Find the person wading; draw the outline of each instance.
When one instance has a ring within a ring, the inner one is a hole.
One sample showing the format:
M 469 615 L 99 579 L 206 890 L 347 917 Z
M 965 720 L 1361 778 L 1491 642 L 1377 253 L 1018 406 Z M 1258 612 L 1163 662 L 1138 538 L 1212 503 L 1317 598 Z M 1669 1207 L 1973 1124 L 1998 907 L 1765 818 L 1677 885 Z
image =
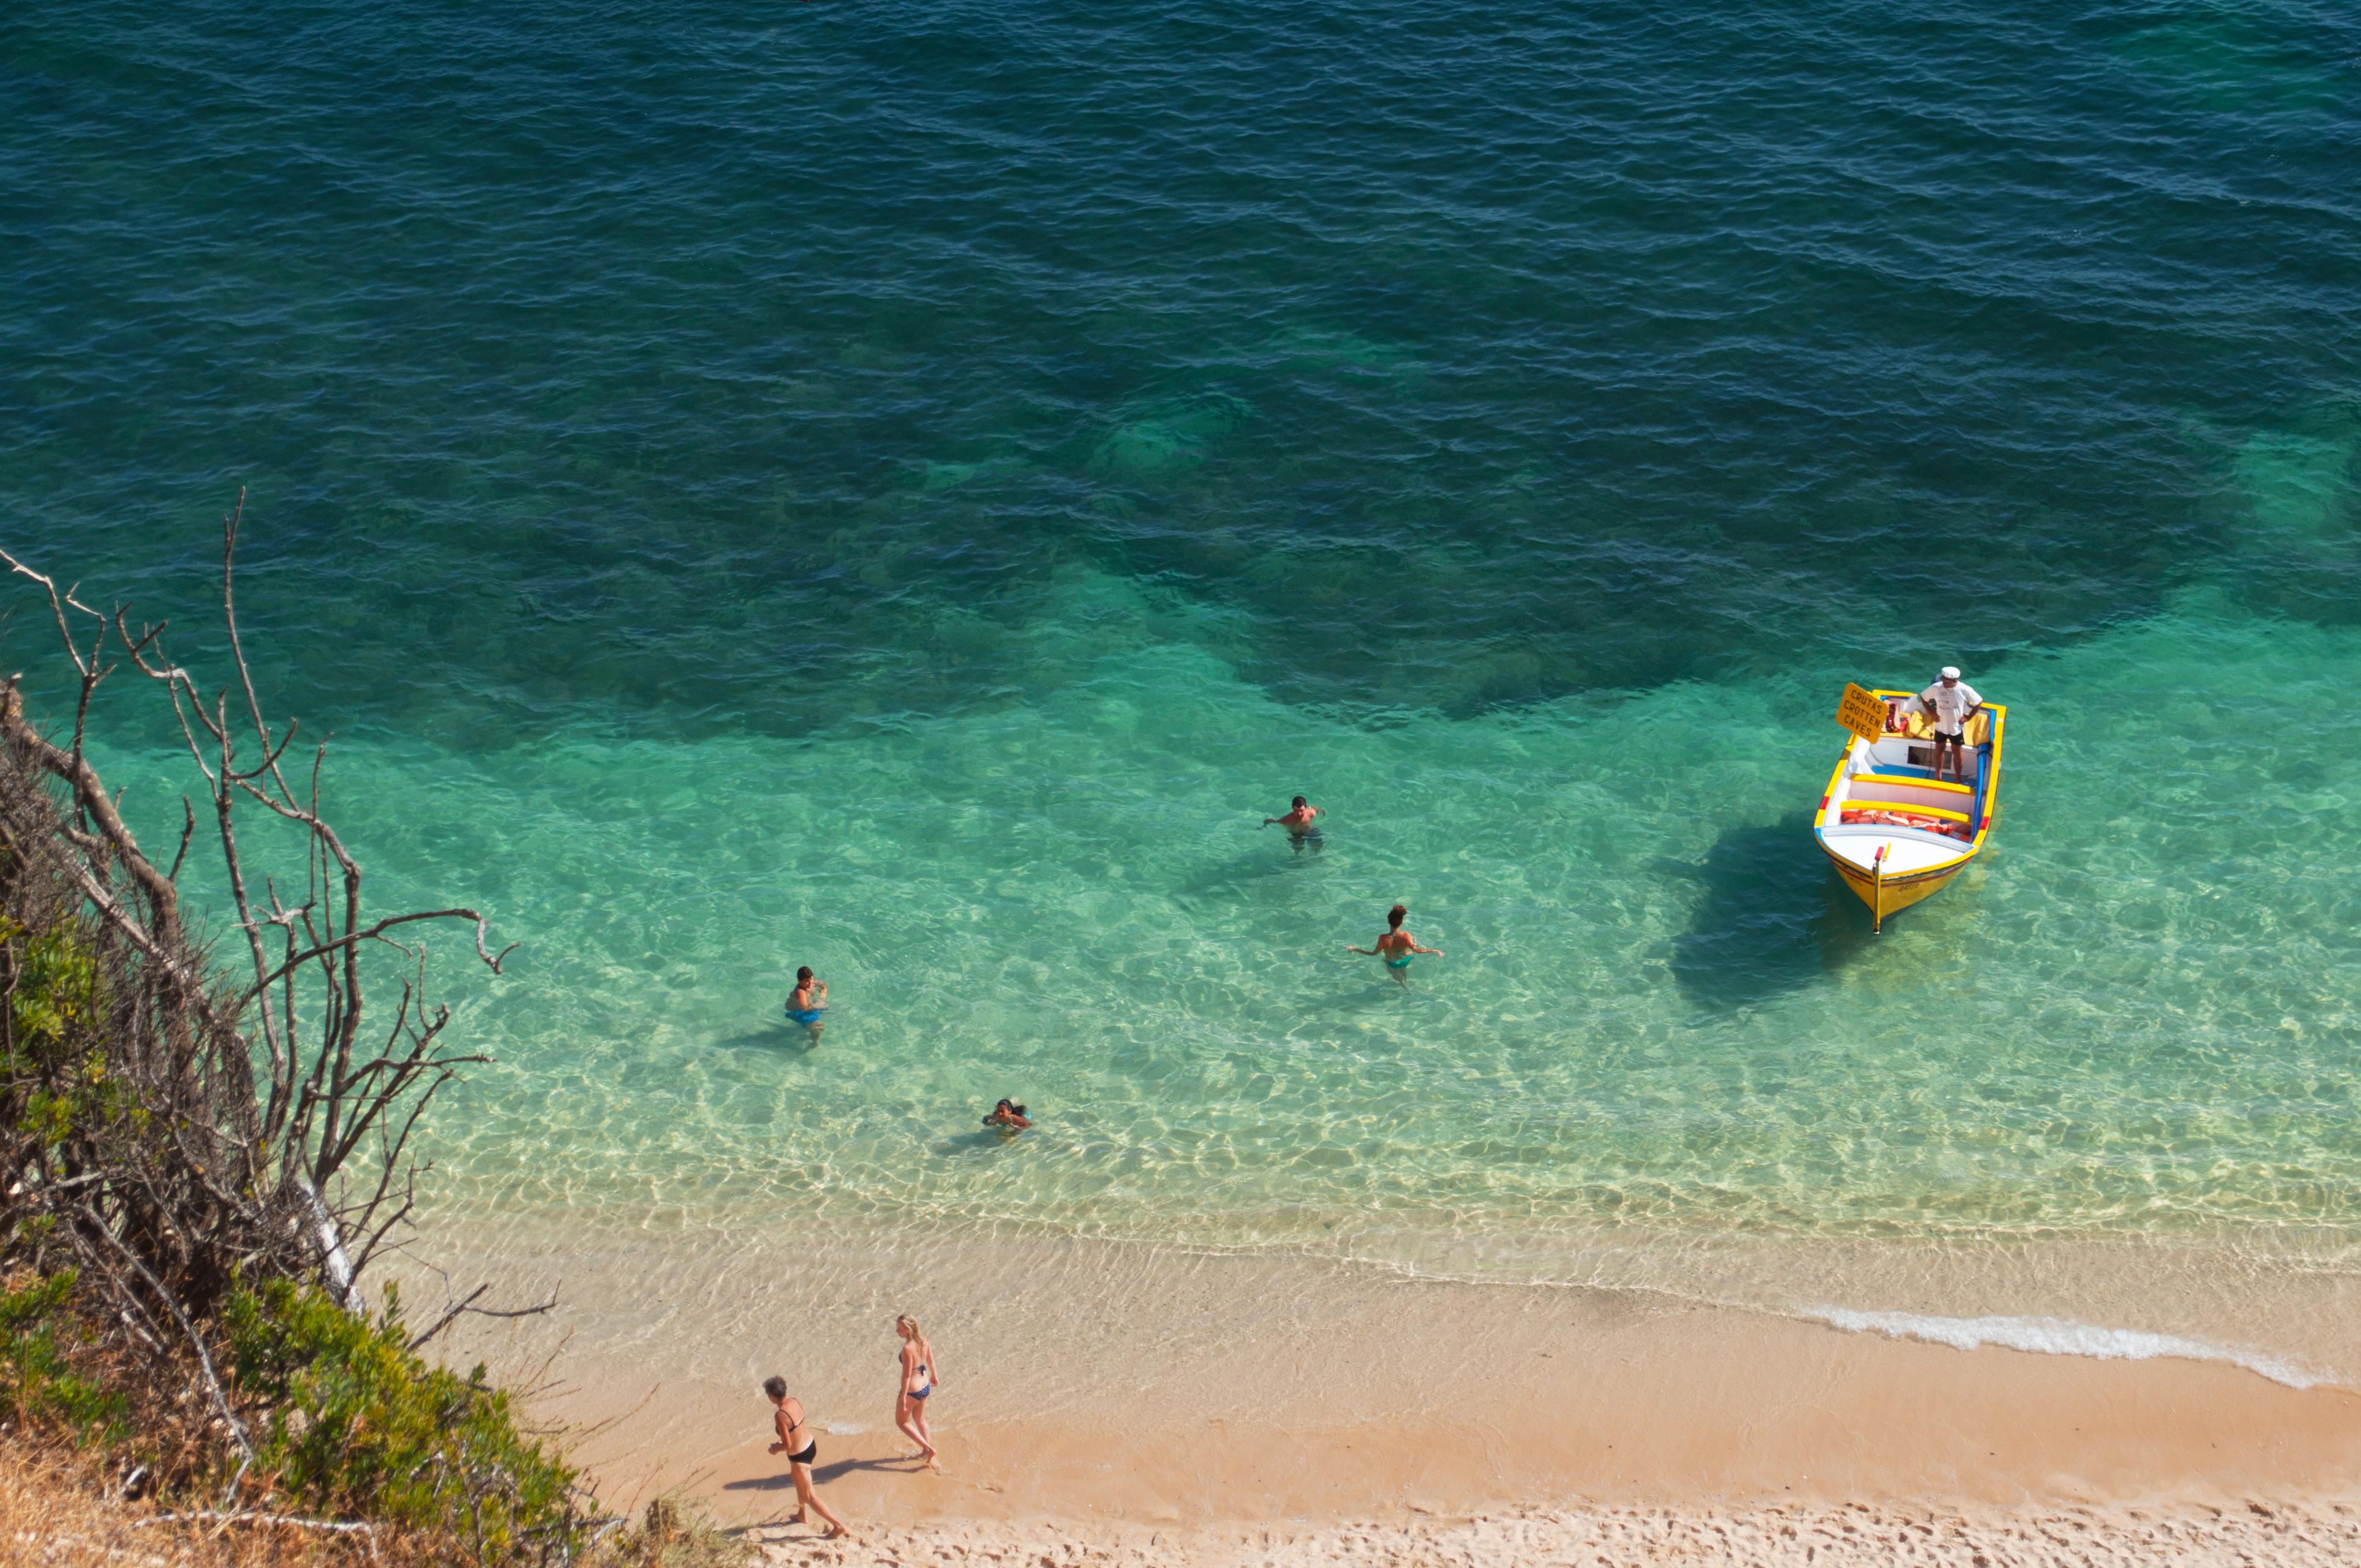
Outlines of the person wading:
M 1323 836 L 1315 821 L 1324 814 L 1323 809 L 1310 805 L 1303 795 L 1293 796 L 1291 809 L 1283 817 L 1264 818 L 1262 826 L 1280 825 L 1288 830 L 1294 852 L 1300 853 L 1308 846 L 1316 852 L 1323 849 Z
M 796 987 L 785 1005 L 785 1016 L 791 1021 L 809 1028 L 812 1042 L 817 1043 L 824 1025 L 823 1015 L 827 1010 L 828 985 L 815 979 L 811 967 L 805 966 L 798 969 Z
M 1380 957 L 1392 977 L 1407 990 L 1406 971 L 1413 955 L 1447 956 L 1440 950 L 1422 947 L 1403 927 L 1407 906 L 1398 904 L 1388 912 L 1389 929 L 1378 938 L 1374 948 L 1365 949 L 1348 944 L 1348 951 Z

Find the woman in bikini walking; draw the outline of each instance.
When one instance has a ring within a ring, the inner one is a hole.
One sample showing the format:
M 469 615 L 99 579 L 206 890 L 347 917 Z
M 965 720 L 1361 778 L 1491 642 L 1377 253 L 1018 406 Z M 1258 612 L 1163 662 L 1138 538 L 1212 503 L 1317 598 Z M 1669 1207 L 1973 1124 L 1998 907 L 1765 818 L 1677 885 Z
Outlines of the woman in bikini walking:
M 774 1375 L 763 1383 L 763 1393 L 775 1407 L 774 1424 L 779 1438 L 769 1446 L 769 1453 L 785 1454 L 790 1464 L 792 1480 L 798 1497 L 798 1508 L 788 1523 L 804 1523 L 807 1513 L 816 1513 L 829 1523 L 828 1539 L 849 1535 L 849 1527 L 818 1498 L 810 1470 L 817 1454 L 817 1442 L 801 1402 L 790 1397 L 784 1378 Z
M 925 1403 L 939 1383 L 939 1372 L 932 1348 L 914 1319 L 906 1314 L 895 1319 L 895 1331 L 903 1342 L 899 1353 L 900 1379 L 895 1406 L 895 1425 L 920 1446 L 917 1456 L 924 1455 L 928 1469 L 941 1473 L 939 1452 L 931 1441 Z
M 1374 948 L 1365 949 L 1348 944 L 1348 951 L 1381 958 L 1392 977 L 1407 990 L 1406 971 L 1413 955 L 1447 956 L 1440 950 L 1422 947 L 1402 927 L 1407 913 L 1405 905 L 1396 904 L 1389 913 L 1389 929 L 1378 938 Z

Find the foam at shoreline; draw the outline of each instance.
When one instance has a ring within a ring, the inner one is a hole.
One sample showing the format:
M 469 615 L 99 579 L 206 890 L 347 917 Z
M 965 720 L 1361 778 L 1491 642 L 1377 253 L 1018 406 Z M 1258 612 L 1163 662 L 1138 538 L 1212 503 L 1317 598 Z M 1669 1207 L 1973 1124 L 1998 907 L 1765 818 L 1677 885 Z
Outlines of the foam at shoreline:
M 2100 1326 L 2061 1319 L 1994 1316 L 1966 1318 L 1823 1307 L 1808 1310 L 1803 1315 L 1843 1330 L 1924 1341 L 1964 1350 L 1993 1346 L 2043 1354 L 2088 1357 L 2103 1360 L 2146 1360 L 2162 1357 L 2221 1363 L 2244 1368 L 2294 1389 L 2309 1388 L 2332 1380 L 2286 1359 L 2180 1336 L 2134 1329 Z
M 1000 1517 L 1028 1510 L 1071 1519 L 1345 1519 L 1416 1494 L 1449 1510 L 1556 1500 L 1849 1497 L 2206 1496 L 2246 1486 L 2318 1496 L 2361 1485 L 2361 1397 L 2270 1377 L 2268 1358 L 2200 1357 L 2205 1343 L 2164 1333 L 2057 1335 L 2018 1345 L 1992 1323 L 1957 1343 L 1887 1332 L 1915 1316 L 1864 1314 L 1840 1324 L 1633 1291 L 1431 1280 L 1296 1254 L 1192 1254 L 1160 1246 L 950 1233 L 868 1235 L 779 1225 L 666 1234 L 438 1234 L 433 1262 L 456 1282 L 497 1277 L 519 1293 L 555 1288 L 563 1305 L 549 1320 L 469 1327 L 446 1354 L 531 1368 L 555 1350 L 560 1387 L 543 1413 L 572 1424 L 624 1417 L 582 1455 L 618 1498 L 683 1486 L 748 1521 L 774 1505 L 760 1378 L 782 1373 L 824 1431 L 821 1477 L 873 1519 Z M 936 1347 L 939 1395 L 929 1408 L 955 1481 L 907 1486 L 895 1468 L 894 1315 L 917 1316 Z M 442 1287 L 429 1275 L 404 1289 L 421 1311 Z

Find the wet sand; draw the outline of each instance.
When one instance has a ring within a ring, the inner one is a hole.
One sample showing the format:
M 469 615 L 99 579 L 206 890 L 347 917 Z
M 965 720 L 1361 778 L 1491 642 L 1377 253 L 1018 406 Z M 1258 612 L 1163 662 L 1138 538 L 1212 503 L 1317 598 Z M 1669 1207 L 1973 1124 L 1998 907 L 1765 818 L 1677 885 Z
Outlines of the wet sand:
M 939 1237 L 914 1252 L 907 1238 L 705 1234 L 521 1250 L 511 1235 L 504 1262 L 451 1248 L 440 1259 L 456 1279 L 499 1277 L 513 1295 L 563 1277 L 561 1311 L 517 1325 L 479 1325 L 454 1351 L 515 1369 L 556 1352 L 543 1412 L 586 1431 L 576 1449 L 619 1509 L 663 1491 L 697 1497 L 724 1524 L 800 1542 L 812 1532 L 782 1523 L 794 1506 L 756 1385 L 773 1370 L 785 1375 L 820 1430 L 817 1479 L 870 1541 L 938 1555 L 1038 1543 L 1052 1523 L 1094 1551 L 1147 1550 L 1155 1561 L 1252 1562 L 1283 1537 L 1313 1561 L 1393 1561 L 1387 1552 L 1549 1561 L 1614 1530 L 1770 1530 L 1866 1505 L 1883 1527 L 1916 1531 L 1939 1514 L 2003 1533 L 2081 1508 L 2115 1535 L 2162 1520 L 2193 1531 L 2226 1508 L 2242 1551 L 2272 1519 L 2301 1519 L 2355 1549 L 2341 1503 L 2361 1497 L 2361 1396 L 2335 1385 L 2294 1388 L 2235 1365 L 2169 1358 L 2129 1361 L 1945 1346 L 1632 1292 L 1420 1282 L 1362 1267 L 1290 1256 L 1207 1256 L 1103 1244 Z M 917 1314 L 936 1343 L 942 1378 L 930 1409 L 948 1474 L 923 1475 L 892 1425 L 895 1310 Z

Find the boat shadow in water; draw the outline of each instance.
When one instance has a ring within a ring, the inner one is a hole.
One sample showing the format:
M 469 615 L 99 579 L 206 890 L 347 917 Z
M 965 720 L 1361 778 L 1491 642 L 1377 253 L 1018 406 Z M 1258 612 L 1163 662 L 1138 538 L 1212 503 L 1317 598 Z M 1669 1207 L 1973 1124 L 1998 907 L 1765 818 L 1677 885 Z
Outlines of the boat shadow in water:
M 1867 949 L 1875 938 L 1869 912 L 1836 876 L 1813 839 L 1810 814 L 1798 812 L 1773 824 L 1732 828 L 1715 842 L 1701 864 L 1682 863 L 1678 870 L 1702 890 L 1689 929 L 1675 938 L 1671 970 L 1685 996 L 1710 1007 L 1732 1008 L 1763 1003 L 1831 975 Z

